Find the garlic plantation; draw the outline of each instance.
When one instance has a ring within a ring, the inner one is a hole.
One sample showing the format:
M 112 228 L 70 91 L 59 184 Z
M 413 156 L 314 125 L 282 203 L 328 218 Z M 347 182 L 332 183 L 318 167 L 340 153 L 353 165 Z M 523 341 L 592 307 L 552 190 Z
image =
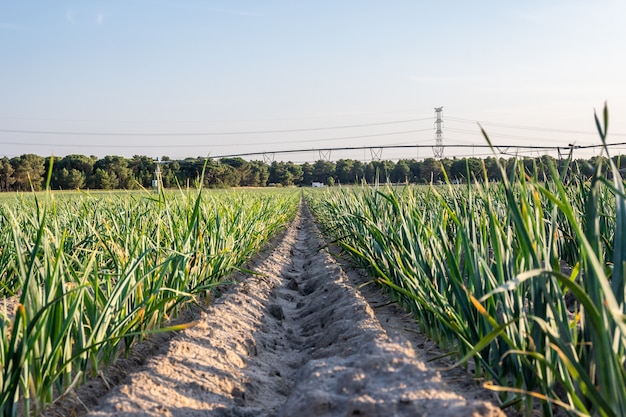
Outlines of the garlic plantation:
M 574 415 L 626 416 L 626 378 L 625 363 L 626 337 L 626 197 L 618 169 L 612 164 L 594 167 L 595 174 L 590 180 L 579 176 L 575 166 L 566 167 L 562 172 L 552 169 L 552 180 L 546 180 L 518 165 L 507 171 L 502 165 L 503 181 L 494 184 L 480 178 L 472 185 L 452 185 L 393 188 L 389 186 L 346 188 L 307 195 L 311 206 L 328 234 L 396 300 L 410 310 L 429 335 L 457 356 L 459 363 L 471 367 L 490 389 L 497 391 L 504 407 L 514 406 L 531 414 L 535 401 L 540 400 L 543 415 L 552 415 L 557 407 Z
M 294 190 L 213 192 L 185 190 L 171 193 L 126 192 L 101 194 L 78 193 L 68 194 L 39 193 L 5 197 L 0 206 L 0 294 L 5 301 L 12 300 L 16 308 L 0 308 L 0 411 L 4 415 L 15 415 L 19 403 L 24 414 L 41 411 L 44 406 L 112 361 L 148 333 L 178 329 L 185 326 L 168 326 L 167 319 L 176 315 L 185 304 L 194 302 L 244 263 L 269 237 L 289 223 L 297 211 L 298 193 Z

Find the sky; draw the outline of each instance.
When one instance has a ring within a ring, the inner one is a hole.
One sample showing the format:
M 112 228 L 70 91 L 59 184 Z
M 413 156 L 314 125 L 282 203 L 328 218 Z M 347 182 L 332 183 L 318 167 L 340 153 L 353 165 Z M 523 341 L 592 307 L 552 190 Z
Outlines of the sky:
M 610 113 L 608 143 L 626 143 L 626 2 L 619 0 L 434 1 L 402 0 L 247 0 L 129 0 L 1 1 L 0 6 L 0 156 L 14 157 L 26 153 L 61 157 L 69 154 L 168 157 L 175 159 L 202 156 L 218 157 L 258 152 L 244 159 L 310 162 L 324 158 L 387 159 L 432 157 L 435 143 L 435 107 L 442 107 L 444 157 L 490 156 L 478 123 L 486 130 L 499 153 L 532 156 L 556 151 L 520 149 L 515 146 L 584 146 L 601 144 L 594 122 L 594 111 L 601 113 L 606 102 Z M 575 149 L 575 158 L 601 153 L 599 148 Z M 612 154 L 626 153 L 626 145 L 610 147 Z M 398 149 L 378 149 L 387 145 L 416 146 Z M 321 152 L 313 149 L 359 148 Z

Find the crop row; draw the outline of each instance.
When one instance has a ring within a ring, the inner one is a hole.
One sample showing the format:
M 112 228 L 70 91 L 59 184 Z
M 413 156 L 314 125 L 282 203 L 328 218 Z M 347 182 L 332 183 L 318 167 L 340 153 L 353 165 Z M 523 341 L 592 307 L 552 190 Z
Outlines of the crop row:
M 90 375 L 94 375 L 148 333 L 179 329 L 186 326 L 168 326 L 167 319 L 178 313 L 184 304 L 195 301 L 219 283 L 227 274 L 240 267 L 271 236 L 293 218 L 297 205 L 296 192 L 262 192 L 214 193 L 192 190 L 158 195 L 144 193 L 61 195 L 47 194 L 22 196 L 0 205 L 0 271 L 2 296 L 14 300 L 18 307 L 0 312 L 0 413 L 14 416 L 20 402 L 24 414 L 38 411 Z
M 596 175 L 586 181 L 566 167 L 562 172 L 552 171 L 553 181 L 546 181 L 518 166 L 507 175 L 503 167 L 503 182 L 480 181 L 468 186 L 436 186 L 411 188 L 367 187 L 329 191 L 323 196 L 309 192 L 308 198 L 316 216 L 339 245 L 399 302 L 412 311 L 427 333 L 445 347 L 456 353 L 460 364 L 470 361 L 478 376 L 484 378 L 486 386 L 499 392 L 503 407 L 515 405 L 530 413 L 538 398 L 544 415 L 553 415 L 556 406 L 574 415 L 626 416 L 626 374 L 624 367 L 626 340 L 625 268 L 626 264 L 626 197 L 618 170 L 612 165 L 594 167 Z

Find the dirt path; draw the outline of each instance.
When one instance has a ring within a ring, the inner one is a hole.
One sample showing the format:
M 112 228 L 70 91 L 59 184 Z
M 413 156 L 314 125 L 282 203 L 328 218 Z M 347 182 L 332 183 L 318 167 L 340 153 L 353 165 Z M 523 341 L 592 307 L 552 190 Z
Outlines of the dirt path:
M 414 347 L 424 348 L 423 339 L 416 339 L 411 320 L 402 317 L 390 306 L 372 309 L 342 269 L 327 252 L 321 250 L 316 228 L 305 207 L 281 242 L 255 269 L 261 276 L 247 278 L 218 300 L 200 319 L 198 325 L 177 335 L 139 370 L 113 389 L 88 415 L 93 416 L 433 416 L 503 416 L 499 409 L 487 401 L 483 390 L 471 383 L 448 385 L 415 354 Z M 375 290 L 368 289 L 374 303 L 385 304 Z M 377 315 L 383 318 L 384 328 Z

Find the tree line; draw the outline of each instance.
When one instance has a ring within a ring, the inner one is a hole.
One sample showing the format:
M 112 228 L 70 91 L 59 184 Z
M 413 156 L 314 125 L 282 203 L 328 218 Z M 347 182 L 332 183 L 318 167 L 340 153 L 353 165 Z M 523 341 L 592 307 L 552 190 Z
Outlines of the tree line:
M 445 180 L 444 171 L 452 182 L 487 178 L 491 181 L 501 180 L 501 174 L 494 157 L 480 158 L 447 158 L 439 160 L 428 158 L 423 160 L 403 159 L 396 162 L 387 160 L 364 162 L 352 159 L 341 159 L 335 162 L 320 160 L 313 163 L 273 162 L 269 164 L 261 161 L 249 161 L 239 158 L 225 158 L 217 160 L 200 157 L 175 160 L 163 157 L 160 162 L 163 186 L 167 188 L 202 185 L 216 188 L 246 186 L 256 187 L 275 186 L 310 186 L 314 181 L 328 185 L 383 181 L 389 180 L 394 183 L 420 183 L 441 182 Z M 131 158 L 108 156 L 100 159 L 94 156 L 69 155 L 62 158 L 42 157 L 31 153 L 10 159 L 6 157 L 0 158 L 0 191 L 20 191 L 39 190 L 44 189 L 51 166 L 50 188 L 58 190 L 91 189 L 134 189 L 151 187 L 157 162 L 149 157 L 136 155 Z M 561 169 L 566 161 L 545 156 L 534 158 L 517 158 L 528 172 L 550 177 L 549 163 Z M 597 161 L 576 160 L 572 165 L 580 175 L 590 176 L 594 173 L 589 162 L 596 162 L 603 157 L 593 157 Z M 504 161 L 508 169 L 512 169 L 515 158 L 510 158 Z M 626 167 L 626 161 L 616 157 L 619 168 Z

